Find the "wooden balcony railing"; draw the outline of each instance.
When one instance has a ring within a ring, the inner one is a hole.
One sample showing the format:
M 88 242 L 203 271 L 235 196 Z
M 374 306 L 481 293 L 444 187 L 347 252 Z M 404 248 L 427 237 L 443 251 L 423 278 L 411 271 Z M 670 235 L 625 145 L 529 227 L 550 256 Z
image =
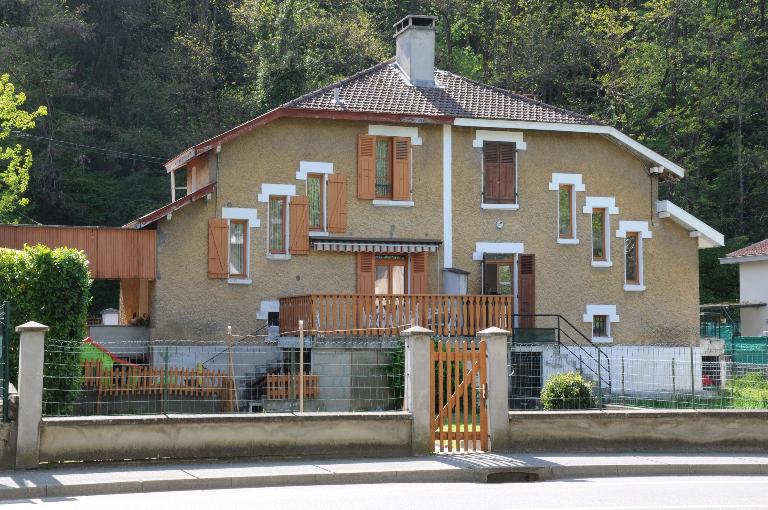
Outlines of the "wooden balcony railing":
M 280 334 L 294 336 L 298 334 L 299 320 L 304 320 L 304 328 L 307 335 L 344 336 L 394 336 L 404 329 L 416 325 L 423 326 L 442 336 L 474 336 L 477 331 L 493 326 L 511 330 L 514 323 L 514 300 L 512 295 L 373 295 L 351 294 L 314 294 L 280 298 Z

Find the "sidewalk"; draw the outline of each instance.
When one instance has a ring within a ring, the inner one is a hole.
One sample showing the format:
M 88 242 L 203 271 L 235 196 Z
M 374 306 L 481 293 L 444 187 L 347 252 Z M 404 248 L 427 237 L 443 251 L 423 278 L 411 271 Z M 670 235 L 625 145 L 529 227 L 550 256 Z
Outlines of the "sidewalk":
M 262 461 L 179 463 L 152 463 L 96 464 L 23 471 L 0 471 L 0 500 L 161 491 L 300 485 L 411 482 L 469 482 L 484 483 L 615 476 L 728 475 L 768 475 L 768 454 L 683 453 L 635 454 L 490 454 L 439 455 L 410 458 L 383 459 Z

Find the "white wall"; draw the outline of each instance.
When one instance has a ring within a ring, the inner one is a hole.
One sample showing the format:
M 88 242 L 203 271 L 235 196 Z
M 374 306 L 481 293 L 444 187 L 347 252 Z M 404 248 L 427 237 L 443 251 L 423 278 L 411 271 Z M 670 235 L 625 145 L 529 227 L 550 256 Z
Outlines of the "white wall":
M 740 303 L 746 303 L 755 302 L 768 303 L 768 261 L 757 261 L 755 262 L 747 262 L 739 264 L 740 272 Z M 743 336 L 759 336 L 768 329 L 768 306 L 756 308 L 742 308 L 741 313 L 741 332 Z

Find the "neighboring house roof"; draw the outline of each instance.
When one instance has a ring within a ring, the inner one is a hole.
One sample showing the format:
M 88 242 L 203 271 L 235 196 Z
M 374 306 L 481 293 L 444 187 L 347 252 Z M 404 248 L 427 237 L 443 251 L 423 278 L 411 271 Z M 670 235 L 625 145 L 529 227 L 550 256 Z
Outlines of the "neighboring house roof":
M 149 225 L 194 201 L 206 196 L 215 189 L 216 183 L 213 182 L 197 190 L 190 194 L 132 221 L 123 226 L 125 228 L 132 228 L 139 229 Z
M 168 173 L 182 167 L 191 159 L 281 117 L 345 119 L 403 123 L 431 123 L 488 128 L 515 129 L 592 133 L 603 135 L 642 158 L 679 177 L 684 177 L 684 169 L 612 127 L 600 123 L 589 117 L 531 99 L 442 70 L 435 70 L 436 87 L 423 87 L 410 85 L 398 66 L 391 59 L 342 80 L 288 102 L 275 109 L 189 148 L 164 164 Z
M 669 218 L 688 230 L 692 237 L 698 237 L 698 247 L 701 249 L 724 246 L 724 235 L 720 233 L 711 227 L 673 203 L 667 200 L 657 201 L 656 209 L 660 218 Z
M 286 103 L 282 107 L 317 110 L 346 111 L 471 118 L 598 125 L 599 123 L 592 118 L 534 100 L 442 70 L 435 69 L 436 87 L 411 86 L 392 59 Z M 338 88 L 339 101 L 334 100 L 334 90 Z
M 766 239 L 727 254 L 726 257 L 720 259 L 721 264 L 737 263 L 768 260 L 768 239 Z

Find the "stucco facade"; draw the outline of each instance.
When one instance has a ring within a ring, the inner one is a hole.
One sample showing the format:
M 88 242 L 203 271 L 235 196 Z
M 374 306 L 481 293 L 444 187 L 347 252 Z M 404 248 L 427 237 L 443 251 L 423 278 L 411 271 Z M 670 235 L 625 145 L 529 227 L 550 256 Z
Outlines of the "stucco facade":
M 697 243 L 684 228 L 655 214 L 656 188 L 648 174 L 648 162 L 597 134 L 526 130 L 506 130 L 522 134 L 525 150 L 518 150 L 518 210 L 481 209 L 482 149 L 473 146 L 477 128 L 416 123 L 422 144 L 412 146 L 412 207 L 385 207 L 357 198 L 357 137 L 382 122 L 280 118 L 222 145 L 220 152 L 209 152 L 210 175 L 217 175 L 217 188 L 208 200 L 199 200 L 158 222 L 158 270 L 152 298 L 152 335 L 154 339 L 206 339 L 223 337 L 228 325 L 242 334 L 256 331 L 265 324 L 262 303 L 286 296 L 314 293 L 356 293 L 356 254 L 312 251 L 307 255 L 292 255 L 288 261 L 268 259 L 268 204 L 258 200 L 265 184 L 293 185 L 298 195 L 306 194 L 306 181 L 296 178 L 301 161 L 333 163 L 333 172 L 347 176 L 347 231 L 337 237 L 404 238 L 444 241 L 439 252 L 428 256 L 428 292 L 439 293 L 447 248 L 451 250 L 452 266 L 469 272 L 469 294 L 481 294 L 481 262 L 473 258 L 477 243 L 522 243 L 524 253 L 536 255 L 536 313 L 561 314 L 589 336 L 590 324 L 581 320 L 588 304 L 614 305 L 621 321 L 612 324 L 612 336 L 616 344 L 694 343 L 698 336 L 698 266 Z M 231 283 L 226 279 L 210 279 L 207 274 L 208 218 L 222 217 L 224 208 L 255 209 L 260 226 L 250 225 L 248 240 L 248 283 Z M 620 221 L 646 221 L 652 237 L 643 240 L 644 292 L 624 290 L 624 239 L 615 236 Z M 590 215 L 581 212 L 587 197 L 613 197 L 620 213 L 608 215 L 612 267 L 592 267 Z M 579 174 L 586 190 L 575 192 L 575 215 L 578 244 L 557 244 L 557 193 L 548 187 L 554 173 Z M 442 195 L 444 191 L 446 129 L 450 131 L 451 221 L 447 226 Z

